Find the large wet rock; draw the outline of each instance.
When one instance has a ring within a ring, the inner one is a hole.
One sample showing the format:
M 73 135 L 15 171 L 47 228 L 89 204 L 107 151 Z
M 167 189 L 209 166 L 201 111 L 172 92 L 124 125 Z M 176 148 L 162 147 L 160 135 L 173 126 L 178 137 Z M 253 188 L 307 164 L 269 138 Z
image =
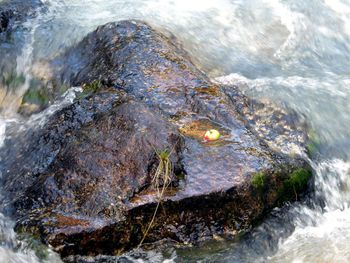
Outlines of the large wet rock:
M 305 151 L 306 136 L 303 125 L 295 114 L 246 98 L 234 87 L 221 87 L 213 83 L 193 65 L 187 55 L 174 41 L 141 22 L 133 21 L 123 21 L 102 26 L 87 36 L 84 40 L 51 63 L 54 81 L 67 85 L 98 86 L 98 91 L 55 113 L 50 121 L 32 135 L 31 143 L 20 152 L 3 153 L 4 184 L 9 196 L 5 203 L 9 208 L 14 207 L 13 216 L 17 218 L 17 230 L 36 232 L 64 256 L 75 254 L 87 255 L 106 254 L 116 254 L 138 246 L 153 216 L 158 200 L 157 191 L 150 184 L 159 163 L 158 152 L 168 148 L 173 169 L 171 176 L 172 183 L 163 196 L 161 206 L 146 238 L 145 243 L 168 239 L 183 243 L 195 243 L 220 234 L 231 234 L 247 229 L 273 207 L 289 200 L 297 200 L 306 189 L 311 170 L 302 157 Z M 205 131 L 212 128 L 219 130 L 223 136 L 217 142 L 203 142 Z M 10 138 L 5 143 L 13 143 Z M 9 159 L 10 154 L 17 157 Z

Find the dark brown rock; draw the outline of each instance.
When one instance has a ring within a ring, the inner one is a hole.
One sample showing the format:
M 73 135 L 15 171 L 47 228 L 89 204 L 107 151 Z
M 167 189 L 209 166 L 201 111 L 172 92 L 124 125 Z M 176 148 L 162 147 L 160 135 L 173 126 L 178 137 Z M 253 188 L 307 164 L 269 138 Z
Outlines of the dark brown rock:
M 306 136 L 303 125 L 296 116 L 271 106 L 247 99 L 234 87 L 221 87 L 213 83 L 191 63 L 185 52 L 170 39 L 143 23 L 132 21 L 106 24 L 90 34 L 79 44 L 51 63 L 56 82 L 68 85 L 81 85 L 97 81 L 103 86 L 113 86 L 115 91 L 104 88 L 90 96 L 79 100 L 55 114 L 48 123 L 33 136 L 32 143 L 22 152 L 17 154 L 16 162 L 4 158 L 2 162 L 5 168 L 5 187 L 10 197 L 9 204 L 15 207 L 14 215 L 18 220 L 18 229 L 40 233 L 44 241 L 50 244 L 64 256 L 75 254 L 88 255 L 121 253 L 138 245 L 154 213 L 158 198 L 150 183 L 158 164 L 156 149 L 172 148 L 171 161 L 175 169 L 172 175 L 172 187 L 167 190 L 146 242 L 153 242 L 167 238 L 183 243 L 192 243 L 211 238 L 217 234 L 226 234 L 247 229 L 270 209 L 286 200 L 295 200 L 306 188 L 310 176 L 309 167 L 302 157 L 306 141 Z M 208 143 L 203 141 L 203 134 L 210 128 L 218 129 L 222 135 L 220 140 Z

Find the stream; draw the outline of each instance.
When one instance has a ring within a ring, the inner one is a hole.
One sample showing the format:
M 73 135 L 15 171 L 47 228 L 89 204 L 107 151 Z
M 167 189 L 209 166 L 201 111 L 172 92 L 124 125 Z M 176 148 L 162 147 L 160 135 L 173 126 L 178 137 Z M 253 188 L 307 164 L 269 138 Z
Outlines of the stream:
M 350 0 L 215 0 L 42 0 L 43 6 L 38 7 L 37 15 L 29 18 L 14 34 L 15 45 L 9 47 L 0 44 L 0 80 L 6 77 L 6 69 L 11 68 L 24 80 L 15 88 L 0 81 L 0 148 L 5 139 L 31 130 L 45 122 L 54 111 L 72 102 L 75 93 L 69 90 L 43 111 L 26 118 L 17 113 L 23 96 L 29 87 L 33 72 L 45 72 L 45 67 L 41 63 L 42 59 L 53 57 L 79 41 L 98 26 L 108 22 L 129 19 L 142 19 L 155 27 L 173 33 L 191 56 L 196 64 L 215 81 L 224 84 L 236 84 L 248 96 L 260 99 L 267 99 L 295 110 L 306 119 L 317 136 L 317 154 L 310 162 L 314 169 L 314 192 L 305 200 L 276 209 L 258 226 L 235 240 L 217 240 L 206 243 L 199 247 L 187 248 L 162 252 L 149 252 L 144 259 L 136 258 L 131 254 L 124 257 L 133 262 L 328 262 L 350 262 L 350 64 Z M 0 263 L 18 263 L 61 262 L 60 258 L 52 251 L 14 233 L 12 221 L 0 213 Z M 3 170 L 0 166 L 0 179 Z

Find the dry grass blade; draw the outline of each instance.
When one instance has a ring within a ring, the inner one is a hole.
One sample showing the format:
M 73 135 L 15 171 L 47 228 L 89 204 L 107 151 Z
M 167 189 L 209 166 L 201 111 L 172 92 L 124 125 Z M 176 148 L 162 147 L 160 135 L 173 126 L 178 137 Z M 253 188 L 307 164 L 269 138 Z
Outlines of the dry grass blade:
M 152 187 L 157 190 L 157 196 L 158 202 L 155 211 L 149 224 L 138 247 L 139 248 L 143 243 L 150 229 L 152 228 L 156 215 L 165 192 L 171 183 L 171 176 L 173 172 L 170 157 L 174 149 L 174 147 L 170 152 L 166 149 L 162 151 L 155 150 L 159 163 L 155 173 L 152 177 Z

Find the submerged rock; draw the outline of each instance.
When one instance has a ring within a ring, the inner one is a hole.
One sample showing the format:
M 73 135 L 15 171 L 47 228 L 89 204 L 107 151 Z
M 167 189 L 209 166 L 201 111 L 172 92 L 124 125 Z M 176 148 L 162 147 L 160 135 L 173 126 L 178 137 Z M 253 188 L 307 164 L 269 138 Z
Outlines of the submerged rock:
M 159 163 L 157 152 L 167 149 L 171 152 L 169 156 L 173 169 L 171 176 L 172 185 L 165 191 L 160 209 L 144 242 L 150 243 L 164 239 L 171 239 L 183 244 L 194 243 L 207 239 L 219 234 L 228 234 L 247 229 L 273 207 L 285 201 L 299 199 L 300 194 L 304 192 L 311 176 L 310 168 L 302 157 L 307 139 L 304 127 L 295 114 L 247 99 L 234 87 L 221 87 L 213 83 L 193 65 L 185 52 L 171 39 L 156 31 L 146 24 L 138 21 L 123 21 L 102 26 L 90 34 L 77 45 L 51 63 L 56 83 L 85 86 L 89 83 L 99 83 L 98 88 L 53 115 L 50 121 L 34 134 L 29 145 L 12 160 L 2 157 L 4 184 L 9 196 L 7 204 L 14 209 L 13 214 L 17 219 L 17 230 L 39 233 L 44 241 L 51 245 L 63 256 L 78 254 L 83 255 L 117 254 L 138 246 L 154 214 L 158 199 L 157 190 L 150 185 Z M 217 129 L 222 136 L 218 141 L 203 142 L 203 135 L 210 129 Z M 292 143 L 294 151 L 285 145 Z
M 0 106 L 1 110 L 4 114 L 15 112 L 21 104 L 21 98 L 25 90 L 25 76 L 24 72 L 26 69 L 16 63 L 24 64 L 30 61 L 23 61 L 28 59 L 24 53 L 26 50 L 24 49 L 25 45 L 29 45 L 29 40 L 28 36 L 32 33 L 30 28 L 35 24 L 33 20 L 29 23 L 25 23 L 33 19 L 38 14 L 39 10 L 43 11 L 44 10 L 42 2 L 39 0 L 5 0 L 0 2 L 0 70 L 1 74 L 0 79 Z
M 0 3 L 0 33 L 7 32 L 11 31 L 15 25 L 19 23 L 35 14 L 35 8 L 42 5 L 41 0 L 28 0 L 24 1 L 20 0 L 5 0 Z
M 8 27 L 9 26 L 10 18 L 12 14 L 13 13 L 9 10 L 7 10 L 2 12 L 1 11 L 0 18 L 0 32 L 4 32 Z

